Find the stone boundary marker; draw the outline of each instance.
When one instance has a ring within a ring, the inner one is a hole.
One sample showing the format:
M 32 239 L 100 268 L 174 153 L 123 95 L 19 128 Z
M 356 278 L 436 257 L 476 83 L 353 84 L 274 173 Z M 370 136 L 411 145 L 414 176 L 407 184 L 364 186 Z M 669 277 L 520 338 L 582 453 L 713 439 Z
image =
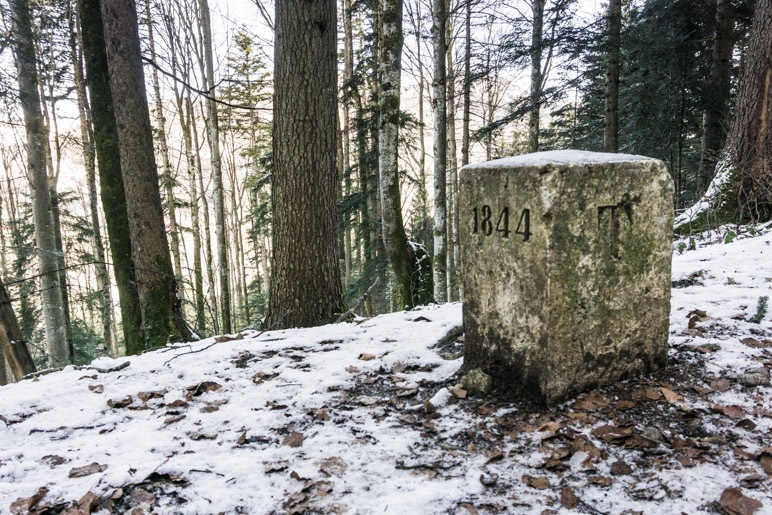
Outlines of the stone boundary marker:
M 492 377 L 494 389 L 505 396 L 545 404 L 555 404 L 583 390 L 643 374 L 666 365 L 669 321 L 673 224 L 673 182 L 662 161 L 639 156 L 572 151 L 552 151 L 496 160 L 462 168 L 459 193 L 460 235 L 464 297 L 463 318 L 465 333 L 464 371 L 480 368 Z

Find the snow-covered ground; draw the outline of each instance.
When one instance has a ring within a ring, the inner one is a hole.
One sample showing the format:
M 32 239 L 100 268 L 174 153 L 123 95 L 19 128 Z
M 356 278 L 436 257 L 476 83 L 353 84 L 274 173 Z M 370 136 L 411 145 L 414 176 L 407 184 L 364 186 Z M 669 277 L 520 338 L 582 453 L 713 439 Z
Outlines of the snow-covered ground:
M 772 513 L 772 437 L 772 388 L 752 385 L 754 376 L 772 368 L 772 315 L 751 323 L 761 296 L 772 295 L 772 230 L 763 234 L 741 236 L 674 255 L 671 324 L 671 367 L 663 373 L 599 389 L 543 413 L 524 413 L 514 404 L 470 397 L 459 401 L 442 389 L 455 384 L 462 359 L 452 352 L 455 338 L 436 344 L 461 324 L 461 304 L 449 304 L 312 329 L 241 333 L 128 358 L 96 360 L 92 369 L 67 369 L 0 388 L 0 513 L 123 513 L 140 507 L 143 513 L 490 513 L 715 513 L 721 508 L 738 513 Z M 423 401 L 434 398 L 437 410 Z

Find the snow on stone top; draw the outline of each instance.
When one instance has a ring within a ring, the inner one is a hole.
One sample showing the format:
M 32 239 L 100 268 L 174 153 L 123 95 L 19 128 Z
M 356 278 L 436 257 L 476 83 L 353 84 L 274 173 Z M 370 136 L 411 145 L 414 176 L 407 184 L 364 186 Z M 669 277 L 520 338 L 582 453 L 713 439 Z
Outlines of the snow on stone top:
M 653 158 L 643 156 L 624 154 L 594 152 L 578 150 L 554 150 L 509 157 L 466 166 L 465 168 L 494 168 L 535 167 L 550 164 L 564 165 L 569 164 L 581 165 L 608 162 L 636 162 L 653 160 Z

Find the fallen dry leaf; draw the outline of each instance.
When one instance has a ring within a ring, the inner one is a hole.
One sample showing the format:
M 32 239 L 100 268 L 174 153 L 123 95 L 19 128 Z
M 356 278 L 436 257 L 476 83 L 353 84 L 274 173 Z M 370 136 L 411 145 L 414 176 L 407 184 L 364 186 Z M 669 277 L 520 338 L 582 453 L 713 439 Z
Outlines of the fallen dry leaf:
M 745 496 L 740 488 L 732 487 L 724 490 L 720 496 L 719 504 L 723 510 L 732 515 L 750 515 L 754 513 L 758 510 L 763 507 L 762 503 L 755 499 Z
M 100 384 L 96 384 L 94 385 L 89 385 L 88 388 L 91 391 L 95 393 L 100 394 L 104 392 L 104 385 Z
M 742 407 L 737 405 L 713 405 L 711 407 L 713 411 L 720 413 L 732 419 L 740 419 L 744 417 L 745 413 Z
M 42 457 L 42 461 L 49 465 L 49 467 L 53 469 L 53 468 L 66 462 L 67 460 L 61 456 L 55 455 L 47 455 Z
M 613 425 L 604 425 L 597 428 L 592 431 L 592 435 L 604 441 L 612 443 L 618 443 L 622 440 L 624 440 L 633 435 L 633 429 L 628 427 L 621 428 Z
M 120 400 L 108 399 L 107 404 L 110 408 L 118 409 L 126 407 L 133 402 L 133 398 L 130 395 Z
M 23 515 L 28 513 L 39 502 L 44 498 L 48 491 L 47 487 L 40 487 L 33 495 L 27 498 L 19 498 L 11 503 L 10 510 L 15 515 Z
M 525 484 L 539 490 L 545 490 L 551 487 L 550 482 L 548 477 L 544 476 L 540 476 L 536 477 L 532 476 L 526 474 L 522 476 L 522 479 Z
M 304 438 L 302 433 L 296 432 L 291 432 L 284 438 L 281 445 L 283 446 L 287 446 L 295 448 L 302 447 Z
M 204 381 L 186 389 L 187 391 L 186 398 L 189 402 L 195 397 L 197 397 L 205 393 L 219 390 L 221 387 L 221 385 L 213 381 Z
M 608 487 L 613 484 L 613 480 L 611 477 L 601 476 L 596 476 L 594 477 L 590 477 L 588 480 L 589 483 L 597 485 L 603 487 Z
M 772 447 L 767 447 L 762 449 L 756 453 L 756 457 L 765 473 L 772 476 Z
M 260 371 L 254 375 L 252 379 L 253 383 L 257 384 L 261 384 L 267 381 L 278 377 L 279 373 L 277 372 L 271 373 L 267 373 Z
M 288 469 L 290 465 L 288 461 L 284 460 L 284 461 L 275 462 L 271 463 L 264 463 L 264 473 L 270 473 L 282 471 Z
M 361 353 L 358 357 L 359 360 L 365 361 L 369 361 L 374 359 L 378 356 L 372 354 L 366 353 Z
M 551 421 L 544 424 L 537 428 L 537 432 L 543 433 L 540 437 L 542 441 L 548 440 L 553 438 L 557 435 L 559 431 L 565 427 L 565 424 L 560 422 L 555 421 Z
M 342 458 L 335 456 L 320 460 L 317 463 L 321 472 L 329 477 L 330 476 L 335 476 L 342 477 L 348 467 Z
M 462 508 L 467 511 L 465 512 L 469 515 L 478 515 L 479 513 L 477 509 L 471 503 L 467 502 L 463 502 L 458 505 L 458 508 Z
M 630 466 L 625 463 L 621 461 L 615 461 L 610 467 L 610 471 L 611 475 L 615 476 L 626 475 L 631 475 L 633 471 Z
M 462 400 L 467 398 L 467 391 L 461 388 L 458 388 L 454 386 L 449 386 L 448 389 L 453 396 L 458 399 L 462 399 Z
M 489 451 L 486 455 L 486 463 L 489 463 L 503 459 L 504 455 L 503 451 L 497 450 L 491 450 L 493 451 Z
M 80 467 L 75 467 L 71 469 L 68 475 L 70 478 L 83 477 L 97 473 L 102 472 L 109 467 L 106 465 L 100 464 L 96 462 L 92 462 L 91 464 Z
M 772 346 L 772 341 L 768 340 L 760 341 L 756 339 L 751 337 L 740 339 L 740 341 L 742 344 L 752 348 L 760 349 L 765 348 Z
M 177 415 L 165 419 L 163 423 L 165 425 L 169 425 L 177 422 L 187 417 L 185 416 L 187 415 Z
M 155 398 L 163 398 L 169 390 L 164 390 L 144 392 L 139 392 L 136 396 L 145 403 L 149 400 Z
M 579 400 L 572 405 L 572 408 L 578 410 L 594 411 L 609 406 L 610 402 L 609 398 L 596 391 L 591 392 L 584 398 Z
M 232 341 L 235 341 L 244 339 L 243 333 L 239 333 L 235 336 L 230 336 L 226 335 L 222 336 L 218 336 L 214 338 L 215 342 L 220 343 Z
M 719 392 L 727 392 L 730 388 L 730 384 L 727 378 L 719 378 L 714 380 L 710 383 L 710 387 L 715 390 Z
M 684 397 L 670 389 L 665 387 L 661 387 L 660 390 L 664 396 L 666 401 L 671 404 L 675 405 L 679 405 L 684 403 Z
M 577 507 L 580 503 L 579 499 L 570 487 L 564 487 L 560 493 L 560 501 L 563 508 L 569 509 L 573 509 Z

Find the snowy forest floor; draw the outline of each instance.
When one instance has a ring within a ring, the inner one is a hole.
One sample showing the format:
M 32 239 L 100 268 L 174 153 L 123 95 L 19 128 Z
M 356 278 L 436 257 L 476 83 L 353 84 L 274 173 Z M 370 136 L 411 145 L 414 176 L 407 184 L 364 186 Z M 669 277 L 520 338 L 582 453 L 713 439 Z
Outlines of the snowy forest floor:
M 724 243 L 725 230 L 697 240 L 698 249 L 674 255 L 669 368 L 656 374 L 594 390 L 548 411 L 529 413 L 515 404 L 470 397 L 427 410 L 424 402 L 459 380 L 461 304 L 449 304 L 312 329 L 241 333 L 118 360 L 100 359 L 89 369 L 68 369 L 0 388 L 0 513 L 399 513 L 550 513 L 671 514 L 772 512 L 772 389 L 768 385 L 772 359 L 772 316 L 752 323 L 760 299 L 772 291 L 772 225 L 737 235 L 731 243 Z

